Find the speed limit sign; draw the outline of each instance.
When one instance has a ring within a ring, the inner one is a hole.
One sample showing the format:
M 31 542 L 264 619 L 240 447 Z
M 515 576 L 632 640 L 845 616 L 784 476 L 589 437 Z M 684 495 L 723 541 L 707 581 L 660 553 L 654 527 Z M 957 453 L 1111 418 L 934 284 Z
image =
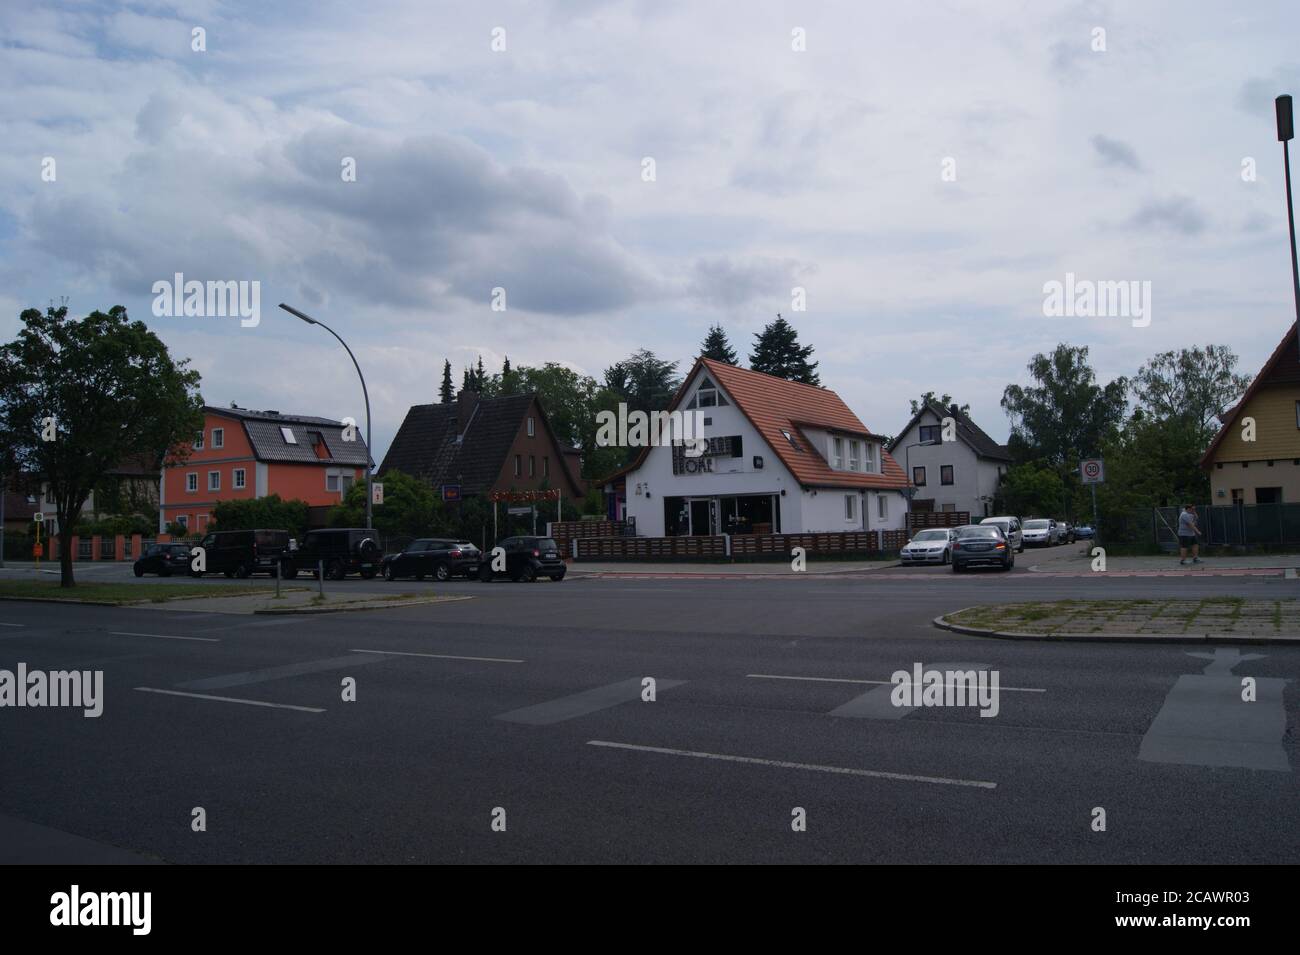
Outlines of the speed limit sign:
M 1100 484 L 1104 483 L 1104 463 L 1103 459 L 1089 459 L 1081 461 L 1080 471 L 1081 477 L 1082 484 Z

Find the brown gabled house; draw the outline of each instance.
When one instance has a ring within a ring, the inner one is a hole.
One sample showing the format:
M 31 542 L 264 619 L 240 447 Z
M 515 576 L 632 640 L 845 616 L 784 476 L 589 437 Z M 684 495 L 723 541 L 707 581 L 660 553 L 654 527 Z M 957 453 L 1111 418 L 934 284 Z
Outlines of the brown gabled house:
M 457 487 L 461 497 L 486 497 L 489 493 L 557 488 L 570 500 L 582 497 L 587 490 L 579 475 L 578 451 L 557 438 L 536 393 L 486 398 L 463 390 L 454 402 L 411 406 L 379 469 L 379 475 L 397 470 L 425 481 L 441 494 L 443 488 Z

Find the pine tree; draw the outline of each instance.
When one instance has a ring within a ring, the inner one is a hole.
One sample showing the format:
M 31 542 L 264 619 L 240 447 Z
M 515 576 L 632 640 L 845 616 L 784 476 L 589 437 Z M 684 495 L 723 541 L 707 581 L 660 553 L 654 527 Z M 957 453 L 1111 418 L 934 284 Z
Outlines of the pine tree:
M 518 375 L 512 367 L 508 356 L 506 356 L 503 363 L 502 371 L 500 377 L 500 393 L 503 395 L 513 395 L 519 392 L 519 382 Z
M 481 355 L 478 356 L 476 372 L 474 374 L 474 380 L 475 390 L 481 394 L 485 392 L 487 379 Z
M 701 356 L 732 365 L 737 365 L 739 360 L 724 331 L 720 325 L 715 324 L 710 327 L 708 334 L 702 345 Z
M 439 399 L 442 404 L 451 403 L 454 399 L 454 393 L 451 372 L 450 360 L 445 360 L 441 386 L 439 392 Z
M 474 390 L 470 367 L 463 368 L 462 382 L 460 390 L 462 392 Z
M 809 362 L 814 346 L 799 346 L 796 330 L 778 314 L 777 319 L 755 335 L 755 346 L 749 360 L 751 369 L 778 377 L 820 387 L 820 378 L 816 371 L 819 362 Z

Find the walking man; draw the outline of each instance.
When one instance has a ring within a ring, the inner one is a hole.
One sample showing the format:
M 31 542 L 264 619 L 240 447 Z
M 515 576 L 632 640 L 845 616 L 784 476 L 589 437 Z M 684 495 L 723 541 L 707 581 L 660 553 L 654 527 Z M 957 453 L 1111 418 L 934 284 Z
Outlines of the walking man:
M 1192 565 L 1202 563 L 1198 555 L 1199 551 L 1198 536 L 1200 532 L 1198 527 L 1195 506 L 1187 503 L 1179 516 L 1177 533 L 1179 542 L 1180 565 L 1186 565 L 1188 552 L 1190 549 Z

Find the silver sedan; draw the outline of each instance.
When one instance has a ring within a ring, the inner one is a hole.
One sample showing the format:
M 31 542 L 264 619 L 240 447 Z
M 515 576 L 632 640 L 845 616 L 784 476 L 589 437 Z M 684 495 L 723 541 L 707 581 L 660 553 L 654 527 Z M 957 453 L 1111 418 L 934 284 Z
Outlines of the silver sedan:
M 900 551 L 900 560 L 903 565 L 922 564 L 933 564 L 948 565 L 951 560 L 951 544 L 954 532 L 944 528 L 932 528 L 919 531 Z

